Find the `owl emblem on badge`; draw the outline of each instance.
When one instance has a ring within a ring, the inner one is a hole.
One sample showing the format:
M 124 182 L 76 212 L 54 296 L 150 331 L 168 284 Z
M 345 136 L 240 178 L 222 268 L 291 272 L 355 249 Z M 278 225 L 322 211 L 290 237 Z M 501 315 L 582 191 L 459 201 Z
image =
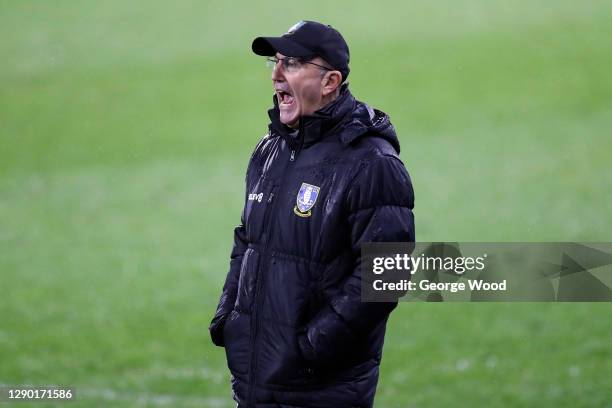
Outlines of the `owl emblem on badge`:
M 320 191 L 320 187 L 316 186 L 306 183 L 302 183 L 296 199 L 296 205 L 294 208 L 294 213 L 301 217 L 311 217 L 311 209 L 314 205 L 318 197 Z

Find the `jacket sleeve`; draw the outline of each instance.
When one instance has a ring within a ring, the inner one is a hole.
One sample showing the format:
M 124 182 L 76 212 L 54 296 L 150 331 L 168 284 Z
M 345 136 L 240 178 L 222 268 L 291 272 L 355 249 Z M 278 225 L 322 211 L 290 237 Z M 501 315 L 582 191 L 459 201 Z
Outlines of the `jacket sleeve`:
M 346 279 L 341 289 L 321 311 L 315 316 L 298 336 L 298 343 L 304 358 L 313 362 L 331 361 L 342 355 L 348 345 L 368 332 L 387 319 L 389 313 L 397 306 L 397 302 L 379 303 L 369 303 L 361 302 L 361 244 L 367 242 L 414 242 L 415 236 L 413 212 L 414 202 L 414 194 L 410 178 L 402 162 L 394 156 L 380 156 L 360 168 L 347 193 L 346 206 L 351 235 L 351 249 L 355 262 L 351 273 Z
M 234 230 L 234 237 L 233 246 L 230 257 L 230 265 L 215 314 L 209 327 L 211 338 L 214 344 L 224 348 L 223 329 L 226 321 L 233 308 L 236 300 L 242 260 L 248 246 L 244 215 L 244 207 L 240 224 Z M 245 179 L 245 186 L 248 191 L 249 178 L 249 174 L 253 172 L 258 163 L 258 159 L 261 154 L 261 149 L 267 139 L 268 133 L 257 144 L 249 161 Z M 245 200 L 248 193 L 247 190 L 245 193 Z
M 233 247 L 230 256 L 230 267 L 223 287 L 221 296 L 214 316 L 209 327 L 211 338 L 214 344 L 224 348 L 223 330 L 226 320 L 233 309 L 236 300 L 241 266 L 244 254 L 248 246 L 247 236 L 245 227 L 244 206 L 240 224 L 234 230 L 234 236 Z M 255 147 L 248 163 L 245 179 L 245 188 L 248 190 L 249 179 L 250 175 L 256 173 L 256 169 L 259 164 L 259 160 L 262 153 L 261 150 L 268 138 L 269 134 L 265 134 L 259 141 Z M 247 192 L 245 191 L 245 201 Z
M 214 344 L 224 348 L 223 329 L 228 316 L 233 309 L 237 294 L 238 284 L 242 260 L 247 247 L 246 233 L 244 225 L 244 217 L 241 217 L 241 223 L 234 230 L 234 242 L 230 257 L 230 267 L 223 287 L 221 296 L 214 316 L 209 327 L 211 338 Z

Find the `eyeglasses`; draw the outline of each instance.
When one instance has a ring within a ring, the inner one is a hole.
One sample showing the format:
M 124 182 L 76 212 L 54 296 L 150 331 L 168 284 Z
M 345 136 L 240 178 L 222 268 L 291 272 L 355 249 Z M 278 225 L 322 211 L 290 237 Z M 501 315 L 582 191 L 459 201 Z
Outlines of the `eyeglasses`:
M 272 69 L 274 69 L 280 61 L 284 71 L 289 73 L 293 73 L 297 71 L 305 64 L 309 64 L 314 65 L 318 67 L 327 71 L 331 71 L 333 69 L 308 61 L 295 57 L 275 58 L 277 57 L 267 57 L 266 60 L 267 66 Z

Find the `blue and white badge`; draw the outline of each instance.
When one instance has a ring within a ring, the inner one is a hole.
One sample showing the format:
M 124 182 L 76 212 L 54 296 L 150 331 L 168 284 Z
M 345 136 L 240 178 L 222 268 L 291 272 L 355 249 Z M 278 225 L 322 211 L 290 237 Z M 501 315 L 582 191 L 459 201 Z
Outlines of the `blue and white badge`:
M 307 217 L 311 216 L 311 209 L 314 205 L 316 201 L 320 191 L 320 187 L 316 186 L 306 183 L 302 183 L 296 199 L 296 205 L 294 209 L 294 213 L 299 216 L 303 217 Z

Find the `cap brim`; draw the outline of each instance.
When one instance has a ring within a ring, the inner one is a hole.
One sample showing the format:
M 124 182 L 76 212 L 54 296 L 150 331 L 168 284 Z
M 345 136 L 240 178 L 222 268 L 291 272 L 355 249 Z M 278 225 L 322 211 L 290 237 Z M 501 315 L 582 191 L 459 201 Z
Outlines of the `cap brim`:
M 255 54 L 263 56 L 274 56 L 277 52 L 290 57 L 305 57 L 315 55 L 312 51 L 285 37 L 256 37 L 252 44 L 252 49 Z

